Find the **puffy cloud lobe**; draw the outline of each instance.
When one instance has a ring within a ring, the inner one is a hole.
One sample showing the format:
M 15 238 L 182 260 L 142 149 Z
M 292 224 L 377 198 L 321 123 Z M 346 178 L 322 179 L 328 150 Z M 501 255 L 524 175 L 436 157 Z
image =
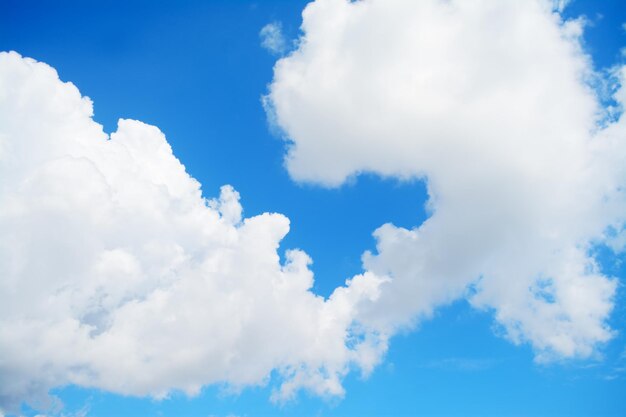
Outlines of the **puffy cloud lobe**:
M 590 253 L 594 245 L 605 242 L 617 250 L 622 246 L 626 213 L 626 122 L 621 118 L 604 126 L 600 102 L 587 81 L 598 77 L 580 46 L 583 20 L 563 21 L 549 1 L 504 2 L 497 0 L 444 1 L 372 0 L 316 0 L 305 8 L 299 49 L 276 63 L 273 82 L 265 99 L 270 118 L 282 129 L 289 143 L 285 163 L 293 179 L 337 187 L 349 177 L 366 171 L 401 179 L 420 178 L 428 182 L 430 219 L 410 231 L 387 223 L 376 231 L 377 252 L 363 254 L 365 270 L 392 279 L 381 286 L 381 297 L 361 312 L 361 319 L 388 335 L 431 314 L 435 308 L 465 296 L 474 306 L 493 310 L 506 335 L 515 343 L 529 342 L 535 348 L 538 360 L 591 356 L 597 344 L 609 340 L 613 333 L 606 323 L 613 306 L 616 280 L 603 274 Z M 618 89 L 615 99 L 624 105 L 624 89 Z
M 40 408 L 51 406 L 48 389 L 70 383 L 125 394 L 164 397 L 173 389 L 195 395 L 205 383 L 224 383 L 234 387 L 267 383 L 273 369 L 283 376 L 274 397 L 283 401 L 303 387 L 321 395 L 342 395 L 340 379 L 352 366 L 370 370 L 380 356 L 367 353 L 379 349 L 377 340 L 355 321 L 359 303 L 376 297 L 381 279 L 370 273 L 355 277 L 325 300 L 310 291 L 313 281 L 309 258 L 302 250 L 289 250 L 282 264 L 277 251 L 282 238 L 290 230 L 287 217 L 270 213 L 243 219 L 238 193 L 229 186 L 223 186 L 219 198 L 208 201 L 202 197 L 199 183 L 188 174 L 173 153 L 163 134 L 155 127 L 131 120 L 120 120 L 117 131 L 109 136 L 92 119 L 92 103 L 70 83 L 62 83 L 53 68 L 13 53 L 0 53 L 0 286 L 0 407 L 15 411 L 23 399 Z

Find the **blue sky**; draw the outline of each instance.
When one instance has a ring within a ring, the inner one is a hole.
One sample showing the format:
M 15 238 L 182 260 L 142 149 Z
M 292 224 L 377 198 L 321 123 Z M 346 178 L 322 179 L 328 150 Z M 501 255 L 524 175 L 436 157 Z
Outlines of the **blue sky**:
M 14 51 L 54 67 L 63 81 L 70 81 L 94 102 L 94 118 L 108 133 L 116 131 L 118 118 L 135 119 L 159 127 L 188 173 L 202 184 L 203 195 L 209 199 L 219 194 L 219 187 L 229 183 L 240 193 L 245 218 L 268 212 L 282 213 L 292 221 L 290 230 L 277 253 L 284 259 L 286 248 L 303 248 L 313 260 L 311 268 L 316 275 L 312 292 L 327 297 L 348 278 L 363 272 L 361 254 L 376 247 L 372 231 L 386 222 L 409 229 L 419 226 L 430 216 L 424 207 L 428 197 L 425 182 L 417 178 L 401 179 L 383 168 L 348 178 L 340 187 L 329 188 L 315 181 L 296 181 L 284 165 L 285 144 L 276 126 L 271 126 L 261 101 L 274 77 L 273 67 L 278 57 L 262 47 L 259 32 L 267 23 L 280 22 L 284 36 L 290 40 L 298 38 L 305 1 L 115 2 L 41 2 L 1 0 L 0 5 L 0 51 Z M 282 405 L 268 400 L 282 378 L 275 374 L 266 385 L 243 388 L 240 392 L 232 392 L 223 384 L 205 386 L 199 395 L 189 397 L 177 391 L 164 399 L 108 393 L 106 389 L 87 388 L 72 384 L 51 389 L 64 405 L 61 414 L 99 416 L 421 416 L 622 416 L 626 411 L 626 339 L 625 258 L 600 245 L 592 247 L 602 273 L 620 281 L 613 300 L 614 308 L 606 322 L 617 332 L 609 342 L 599 344 L 593 354 L 582 358 L 560 358 L 545 364 L 535 361 L 536 351 L 529 343 L 511 344 L 494 318 L 493 309 L 475 309 L 463 298 L 436 307 L 433 316 L 411 329 L 402 329 L 392 335 L 387 353 L 366 379 L 351 371 L 343 378 L 344 398 L 318 396 L 305 391 Z M 573 0 L 563 11 L 564 18 L 587 16 L 582 44 L 598 71 L 624 62 L 620 49 L 626 45 L 626 7 L 618 0 L 591 1 Z M 34 409 L 24 403 L 21 411 L 26 417 L 55 411 Z

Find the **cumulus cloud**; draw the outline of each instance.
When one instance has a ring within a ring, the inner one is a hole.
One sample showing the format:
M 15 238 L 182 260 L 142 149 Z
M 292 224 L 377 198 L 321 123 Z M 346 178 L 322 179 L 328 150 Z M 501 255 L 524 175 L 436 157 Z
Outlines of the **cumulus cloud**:
M 73 384 L 129 395 L 164 397 L 173 389 L 193 395 L 205 384 L 222 383 L 233 387 L 266 384 L 273 370 L 280 376 L 274 399 L 285 400 L 304 387 L 320 395 L 342 395 L 341 378 L 350 368 L 372 369 L 379 355 L 369 353 L 385 348 L 355 320 L 361 302 L 376 299 L 381 279 L 369 273 L 355 277 L 325 300 L 310 291 L 313 281 L 309 258 L 302 250 L 287 250 L 284 263 L 279 259 L 279 243 L 289 230 L 289 220 L 281 214 L 267 213 L 244 219 L 237 191 L 225 185 L 217 199 L 203 199 L 199 183 L 189 175 L 173 154 L 164 136 L 156 127 L 132 120 L 119 120 L 117 131 L 108 136 L 92 118 L 92 104 L 73 84 L 62 82 L 53 68 L 13 52 L 0 55 L 0 288 L 0 408 L 15 412 L 23 400 L 40 409 L 52 408 L 53 402 L 47 395 L 49 388 Z
M 606 322 L 613 307 L 617 280 L 603 274 L 592 254 L 593 246 L 611 241 L 619 247 L 626 217 L 626 123 L 622 117 L 608 123 L 598 97 L 588 83 L 598 77 L 580 43 L 584 20 L 564 21 L 549 1 L 504 2 L 497 0 L 444 1 L 366 0 L 316 0 L 305 7 L 299 49 L 277 62 L 265 102 L 270 118 L 281 128 L 289 144 L 284 163 L 293 179 L 338 187 L 350 177 L 366 172 L 402 179 L 423 179 L 428 184 L 430 219 L 410 230 L 387 223 L 375 231 L 377 251 L 364 253 L 363 266 L 368 273 L 392 278 L 381 286 L 381 298 L 362 309 L 361 319 L 388 335 L 432 314 L 435 308 L 465 296 L 475 308 L 492 310 L 503 334 L 515 343 L 530 343 L 541 360 L 590 356 L 614 334 Z M 614 98 L 622 107 L 626 100 L 626 91 L 619 87 Z M 624 71 L 616 70 L 620 82 L 624 80 Z
M 317 0 L 305 8 L 298 50 L 278 61 L 265 103 L 271 119 L 283 130 L 289 142 L 285 165 L 294 179 L 335 187 L 364 171 L 402 179 L 424 179 L 428 186 L 430 219 L 410 230 L 387 224 L 376 230 L 377 250 L 363 254 L 363 271 L 324 299 L 311 292 L 313 280 L 309 257 L 301 250 L 287 251 L 281 262 L 279 243 L 289 230 L 289 219 L 275 212 L 244 219 L 237 191 L 226 185 L 216 199 L 207 200 L 157 128 L 132 120 L 120 120 L 117 131 L 108 136 L 92 118 L 92 103 L 71 84 L 61 82 L 53 68 L 13 53 L 0 53 L 0 356 L 0 408 L 14 411 L 23 399 L 40 408 L 49 407 L 48 389 L 72 383 L 124 394 L 163 397 L 173 390 L 196 394 L 204 384 L 224 383 L 234 387 L 266 384 L 274 371 L 281 381 L 272 398 L 286 400 L 302 388 L 319 395 L 342 395 L 341 378 L 353 367 L 367 373 L 380 361 L 391 335 L 431 315 L 436 308 L 464 296 L 477 308 L 492 310 L 503 334 L 515 343 L 531 343 L 539 360 L 590 356 L 614 334 L 607 324 L 618 282 L 600 270 L 591 250 L 600 243 L 623 252 L 626 217 L 626 123 L 622 117 L 608 117 L 589 81 L 598 79 L 580 45 L 583 20 L 563 21 L 550 0 L 498 1 Z M 261 36 L 273 46 L 280 28 L 271 25 Z M 616 85 L 614 99 L 621 108 L 626 102 L 626 90 Z M 626 78 L 626 69 L 614 69 L 618 85 Z
M 283 34 L 282 29 L 282 25 L 278 22 L 273 22 L 264 26 L 261 30 L 259 34 L 261 41 L 261 46 L 273 54 L 277 55 L 281 55 L 287 51 L 287 42 Z

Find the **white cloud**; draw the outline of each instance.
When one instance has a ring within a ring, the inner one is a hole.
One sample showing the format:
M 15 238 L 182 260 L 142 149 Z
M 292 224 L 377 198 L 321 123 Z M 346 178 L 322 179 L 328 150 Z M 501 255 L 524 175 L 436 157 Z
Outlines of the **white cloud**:
M 277 249 L 290 224 L 280 213 L 243 218 L 237 192 L 226 185 L 217 199 L 206 201 L 157 128 L 132 120 L 120 120 L 117 131 L 109 136 L 92 119 L 92 104 L 71 84 L 61 82 L 53 68 L 12 53 L 0 53 L 0 358 L 0 407 L 14 409 L 21 399 L 45 409 L 49 388 L 73 383 L 130 395 L 165 396 L 172 388 L 195 394 L 205 383 L 227 383 L 234 387 L 267 383 L 272 370 L 282 376 L 274 398 L 280 401 L 305 388 L 318 395 L 342 395 L 341 378 L 354 366 L 367 373 L 381 360 L 391 334 L 431 314 L 435 308 L 465 295 L 475 307 L 492 309 L 505 334 L 516 343 L 531 343 L 540 359 L 588 356 L 613 333 L 605 322 L 611 310 L 617 281 L 602 274 L 588 250 L 602 241 L 622 250 L 626 208 L 626 122 L 620 119 L 601 129 L 597 124 L 603 110 L 583 80 L 596 77 L 579 45 L 582 21 L 562 22 L 549 1 L 503 2 L 498 0 L 442 1 L 364 0 L 318 0 L 306 7 L 299 48 L 277 64 L 266 105 L 291 142 L 285 165 L 294 179 L 335 186 L 364 171 L 401 178 L 423 178 L 428 182 L 430 219 L 412 231 L 387 224 L 376 230 L 377 252 L 363 254 L 365 274 L 354 277 L 325 300 L 310 291 L 313 279 L 306 253 L 291 250 L 282 264 Z M 615 99 L 626 104 L 626 90 L 618 89 Z
M 570 0 L 552 0 L 552 5 L 554 10 L 559 12 L 563 12 L 563 11 L 567 6 L 570 2 Z
M 53 387 L 74 384 L 130 395 L 166 396 L 173 388 L 194 395 L 203 385 L 218 382 L 237 387 L 267 383 L 273 369 L 281 376 L 282 384 L 274 395 L 277 400 L 287 399 L 302 387 L 321 395 L 342 395 L 340 379 L 351 367 L 372 368 L 380 356 L 368 354 L 379 348 L 373 335 L 366 335 L 355 319 L 359 303 L 376 297 L 380 279 L 370 274 L 355 277 L 325 300 L 310 291 L 313 281 L 309 257 L 300 250 L 287 251 L 285 264 L 280 262 L 278 251 L 281 239 L 289 230 L 289 220 L 281 214 L 269 213 L 244 219 L 236 190 L 223 186 L 219 199 L 204 201 L 199 185 L 174 156 L 163 134 L 155 127 L 132 120 L 120 120 L 117 131 L 109 136 L 92 119 L 92 104 L 73 84 L 60 82 L 55 69 L 14 53 L 0 53 L 0 267 L 0 408 L 13 411 L 23 399 L 42 410 L 51 408 L 46 392 Z
M 626 214 L 626 122 L 619 120 L 602 129 L 598 124 L 603 111 L 595 94 L 585 81 L 598 77 L 580 46 L 584 20 L 562 21 L 549 1 L 504 2 L 497 0 L 444 1 L 364 0 L 317 0 L 305 7 L 299 49 L 277 62 L 266 103 L 270 118 L 282 129 L 289 143 L 285 164 L 293 179 L 337 187 L 350 177 L 366 171 L 402 179 L 419 178 L 428 181 L 430 219 L 410 231 L 387 223 L 375 231 L 376 253 L 365 253 L 363 260 L 366 271 L 393 279 L 381 287 L 381 297 L 364 311 L 361 318 L 387 335 L 430 315 L 436 307 L 466 296 L 475 307 L 492 310 L 505 335 L 515 343 L 531 343 L 539 360 L 592 356 L 597 345 L 610 339 L 613 334 L 606 321 L 612 309 L 617 280 L 602 274 L 589 250 L 604 241 L 606 229 L 623 230 Z M 615 99 L 625 104 L 626 92 L 620 88 Z
M 287 48 L 287 42 L 283 34 L 282 29 L 282 25 L 278 22 L 273 22 L 264 26 L 260 31 L 259 35 L 261 39 L 261 46 L 273 54 L 280 55 L 286 52 Z

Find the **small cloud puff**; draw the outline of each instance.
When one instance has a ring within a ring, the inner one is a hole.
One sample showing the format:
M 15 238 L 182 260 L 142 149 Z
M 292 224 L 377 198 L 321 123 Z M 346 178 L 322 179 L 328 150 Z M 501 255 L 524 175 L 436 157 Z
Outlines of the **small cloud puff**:
M 261 46 L 273 54 L 278 55 L 284 54 L 288 50 L 287 40 L 286 40 L 282 30 L 282 26 L 280 22 L 273 22 L 264 26 L 259 33 L 261 40 Z

